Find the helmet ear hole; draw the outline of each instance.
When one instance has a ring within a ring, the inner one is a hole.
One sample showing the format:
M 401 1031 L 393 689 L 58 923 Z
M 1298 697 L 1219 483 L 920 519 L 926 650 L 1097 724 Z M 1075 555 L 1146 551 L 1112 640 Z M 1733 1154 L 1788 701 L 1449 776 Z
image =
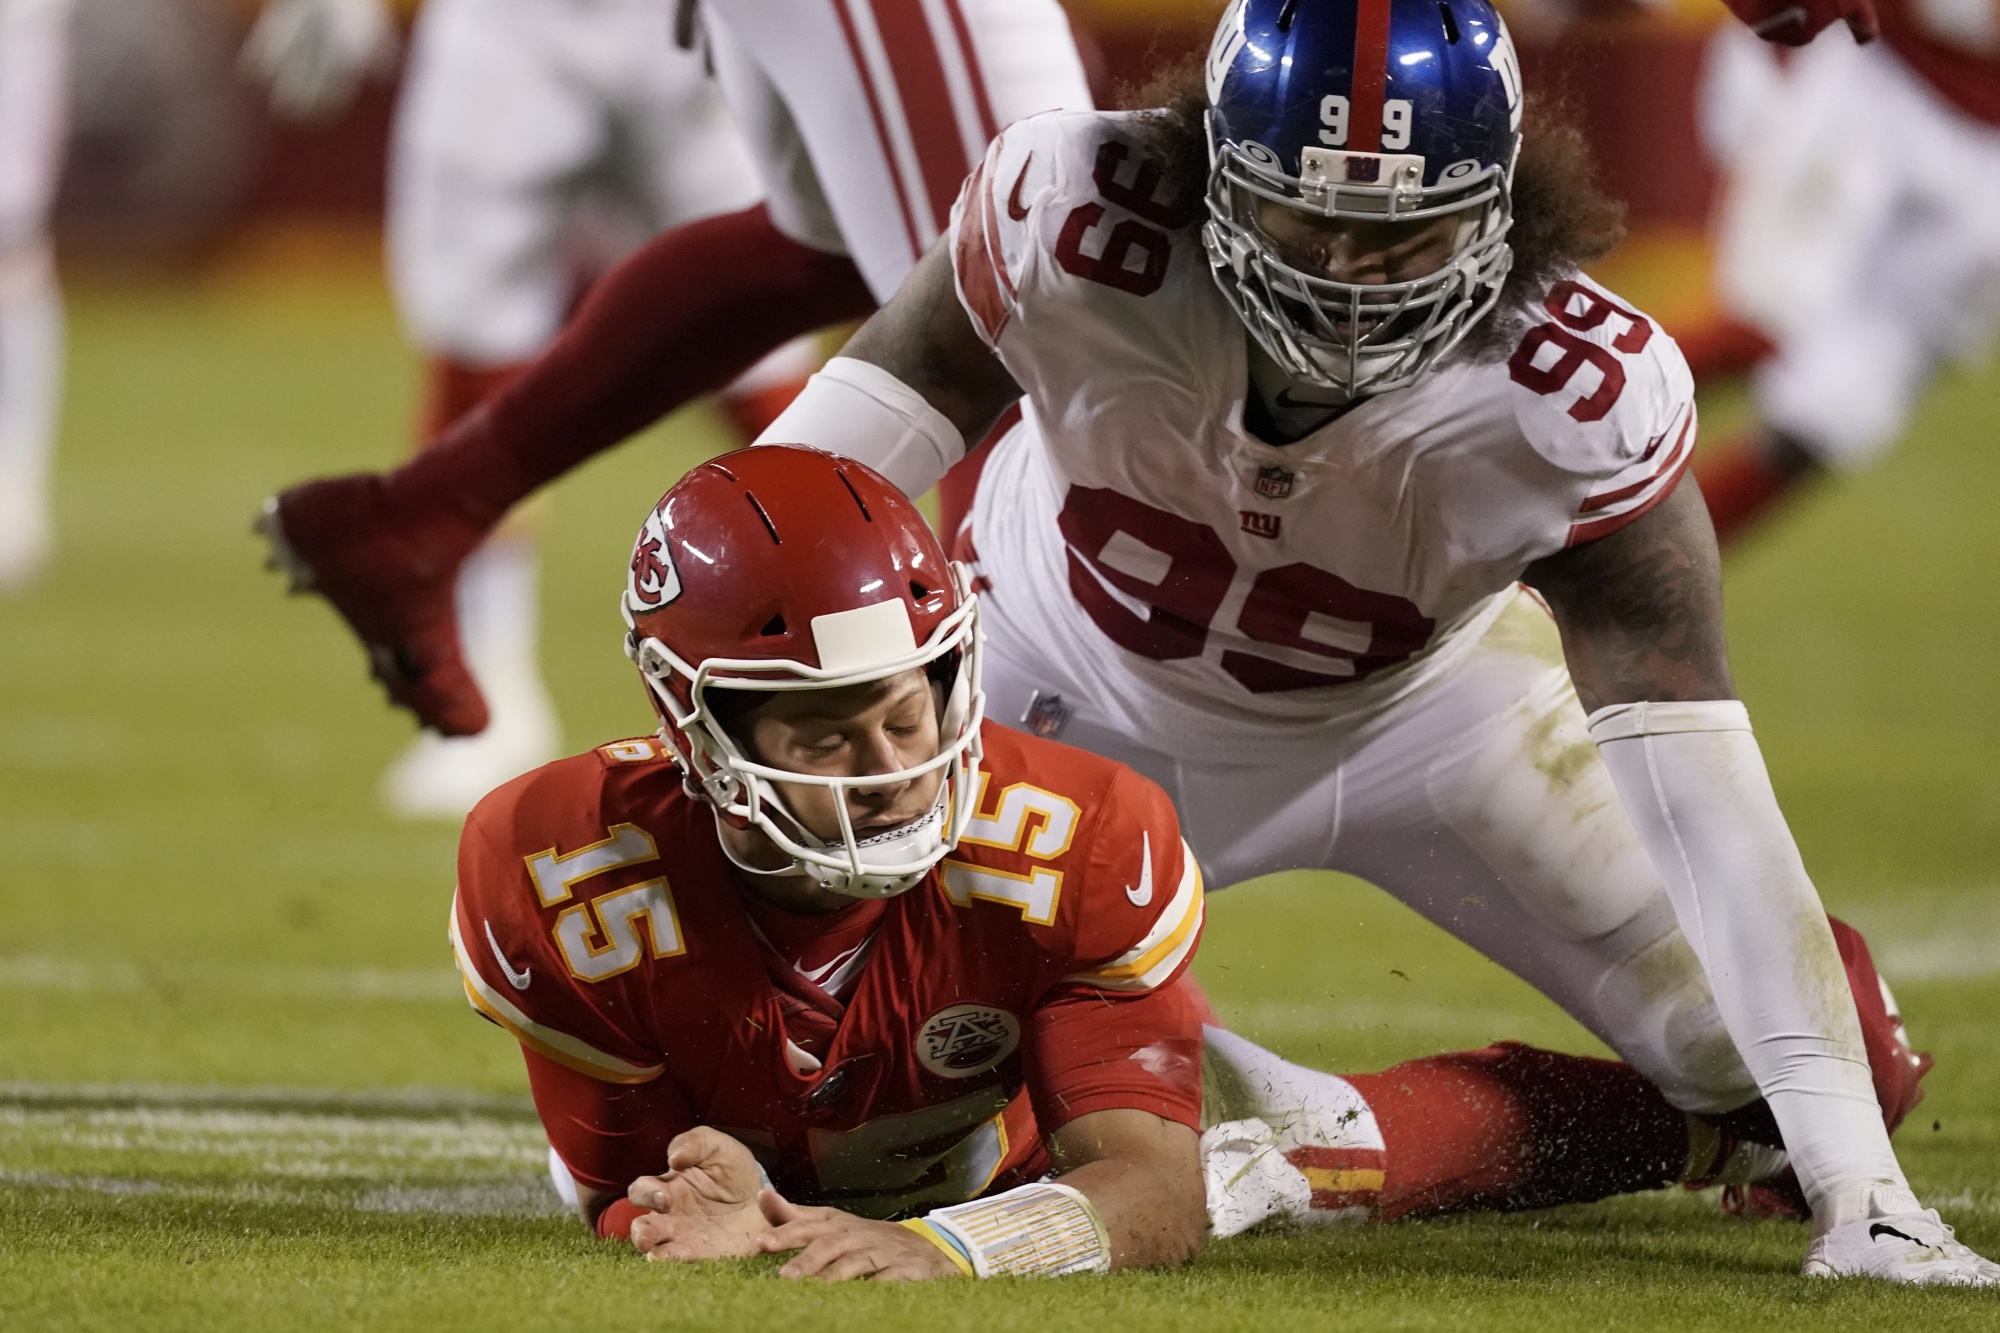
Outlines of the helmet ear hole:
M 776 637 L 783 636 L 787 631 L 787 625 L 782 613 L 772 616 L 759 631 L 760 635 L 764 637 Z

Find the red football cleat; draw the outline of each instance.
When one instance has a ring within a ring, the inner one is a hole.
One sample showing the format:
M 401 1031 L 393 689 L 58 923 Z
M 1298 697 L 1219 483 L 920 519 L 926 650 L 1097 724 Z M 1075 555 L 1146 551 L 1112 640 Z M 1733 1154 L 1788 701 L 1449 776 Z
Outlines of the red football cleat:
M 1828 917 L 1853 994 L 1878 1101 L 1891 1134 L 1924 1097 L 1921 1080 L 1935 1064 L 1931 1055 L 1913 1050 L 1892 993 L 1877 971 L 1863 936 L 1845 922 Z M 1773 1177 L 1748 1185 L 1729 1185 L 1724 1190 L 1722 1205 L 1724 1212 L 1750 1220 L 1770 1219 L 1807 1220 L 1811 1214 L 1794 1172 L 1788 1166 Z
M 412 711 L 424 725 L 446 736 L 472 736 L 487 728 L 488 706 L 464 662 L 458 639 L 455 591 L 459 567 L 485 535 L 468 524 L 436 519 L 417 521 L 395 513 L 378 474 L 356 474 L 301 484 L 269 500 L 254 527 L 272 543 L 266 566 L 287 572 L 294 592 L 315 592 L 326 598 L 363 642 L 374 678 L 385 687 L 392 703 Z
M 1886 1126 L 1892 1133 L 1924 1097 L 1921 1080 L 1935 1064 L 1931 1055 L 1914 1051 L 1892 993 L 1876 970 L 1865 940 L 1852 926 L 1828 916 L 1856 1003 L 1865 1048 Z

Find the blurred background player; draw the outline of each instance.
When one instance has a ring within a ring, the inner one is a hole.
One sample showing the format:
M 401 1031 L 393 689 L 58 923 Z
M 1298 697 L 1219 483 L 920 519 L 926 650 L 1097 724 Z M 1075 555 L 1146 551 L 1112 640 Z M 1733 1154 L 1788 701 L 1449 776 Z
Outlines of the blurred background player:
M 0 594 L 20 589 L 35 579 L 48 558 L 53 536 L 50 484 L 63 363 L 63 317 L 47 226 L 58 178 L 67 113 L 70 0 L 0 0 Z
M 426 381 L 416 438 L 429 442 L 520 372 L 547 344 L 588 282 L 659 231 L 694 218 L 750 207 L 761 194 L 754 170 L 692 43 L 676 41 L 674 8 L 663 0 L 427 0 L 418 12 L 394 125 L 388 194 L 387 245 L 392 289 L 407 332 L 426 357 Z M 560 749 L 560 725 L 538 665 L 537 560 L 528 525 L 517 521 L 481 547 L 462 569 L 455 594 L 459 631 L 494 721 L 477 739 L 419 735 L 383 777 L 382 798 L 399 815 L 459 818 L 492 786 L 553 757 Z M 291 116 L 324 121 L 346 110 L 362 80 L 392 69 L 398 36 L 384 0 L 270 0 L 244 49 L 246 63 L 269 80 L 274 109 Z M 774 354 L 722 392 L 721 406 L 747 441 L 780 409 L 814 366 L 810 345 L 797 342 Z
M 1922 391 L 1945 363 L 1981 356 L 2000 320 L 2000 4 L 1992 0 L 1880 0 L 1880 40 L 1863 47 L 1836 30 L 1785 60 L 1738 29 L 1719 29 L 1711 44 L 1702 104 L 1705 137 L 1728 177 L 1717 226 L 1716 286 L 1724 304 L 1762 338 L 1737 339 L 1742 356 L 1694 366 L 1698 375 L 1738 370 L 1766 351 L 1752 379 L 1759 427 L 1698 460 L 1695 472 L 1721 539 L 1727 543 L 1768 515 L 1784 498 L 1821 476 L 1864 469 L 1898 439 Z
M 711 0 L 699 9 L 724 99 L 755 154 L 769 194 L 763 206 L 670 231 L 610 274 L 535 368 L 443 434 L 435 448 L 387 476 L 360 475 L 292 489 L 274 502 L 272 517 L 296 583 L 328 596 L 368 646 L 374 671 L 396 699 L 444 737 L 485 731 L 489 709 L 463 665 L 449 602 L 454 571 L 509 509 L 540 486 L 694 396 L 727 382 L 790 336 L 863 315 L 889 294 L 944 228 L 959 186 L 1000 126 L 1043 109 L 1092 105 L 1068 19 L 1055 0 L 950 0 L 928 7 L 911 0 Z

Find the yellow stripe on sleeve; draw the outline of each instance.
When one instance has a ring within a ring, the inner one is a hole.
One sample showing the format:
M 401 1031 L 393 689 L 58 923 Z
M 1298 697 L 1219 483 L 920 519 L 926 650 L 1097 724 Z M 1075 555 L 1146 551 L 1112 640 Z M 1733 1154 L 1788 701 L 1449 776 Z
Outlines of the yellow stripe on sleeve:
M 449 933 L 469 1004 L 531 1049 L 560 1065 L 600 1080 L 620 1084 L 638 1084 L 649 1082 L 664 1073 L 664 1064 L 642 1066 L 620 1059 L 562 1031 L 534 1021 L 484 980 L 469 956 L 459 930 L 455 896 Z
M 1066 979 L 1111 990 L 1132 991 L 1148 990 L 1161 983 L 1177 968 L 1192 948 L 1204 914 L 1204 887 L 1199 867 L 1191 851 L 1183 844 L 1184 870 L 1173 896 L 1150 931 L 1127 952 L 1098 967 L 1079 972 Z

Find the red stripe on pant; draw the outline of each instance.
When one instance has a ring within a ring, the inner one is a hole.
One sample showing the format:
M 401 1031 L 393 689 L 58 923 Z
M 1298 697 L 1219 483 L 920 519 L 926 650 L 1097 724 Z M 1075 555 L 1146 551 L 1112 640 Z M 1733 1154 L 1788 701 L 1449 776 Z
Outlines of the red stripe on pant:
M 890 137 L 881 101 L 876 89 L 846 0 L 832 0 L 852 62 L 868 103 L 871 118 L 904 225 L 913 260 L 923 253 L 924 246 L 909 207 L 909 198 L 898 164 L 894 144 Z
M 974 164 L 969 162 L 937 42 L 927 22 L 921 0 L 869 0 L 902 104 L 904 122 L 916 153 L 924 194 L 930 205 L 932 224 L 941 232 L 948 223 L 949 214 L 964 179 Z
M 969 81 L 983 136 L 989 141 L 997 136 L 1000 128 L 991 106 L 978 58 L 977 50 L 959 0 L 944 0 L 944 5 L 950 18 L 961 56 Z
M 1380 151 L 1391 11 L 1390 0 L 1360 0 L 1357 13 L 1354 67 L 1349 113 L 1349 130 L 1346 147 L 1351 151 L 1375 153 Z

